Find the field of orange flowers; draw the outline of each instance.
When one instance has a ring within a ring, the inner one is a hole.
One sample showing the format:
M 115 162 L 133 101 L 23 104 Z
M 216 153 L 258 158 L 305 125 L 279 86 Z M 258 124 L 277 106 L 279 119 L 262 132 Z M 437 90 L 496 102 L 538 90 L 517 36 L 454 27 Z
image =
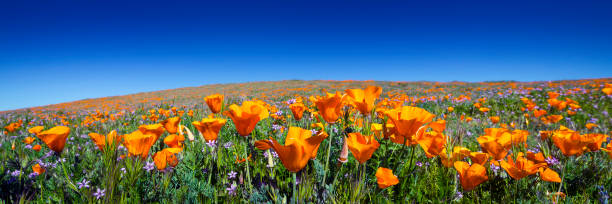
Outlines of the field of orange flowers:
M 99 203 L 176 202 L 183 203 L 242 202 L 263 203 L 382 203 L 517 202 L 548 203 L 609 203 L 612 186 L 612 152 L 611 131 L 612 79 L 541 82 L 496 82 L 466 83 L 350 81 L 291 81 L 221 84 L 86 100 L 0 113 L 0 160 L 0 199 L 8 202 Z

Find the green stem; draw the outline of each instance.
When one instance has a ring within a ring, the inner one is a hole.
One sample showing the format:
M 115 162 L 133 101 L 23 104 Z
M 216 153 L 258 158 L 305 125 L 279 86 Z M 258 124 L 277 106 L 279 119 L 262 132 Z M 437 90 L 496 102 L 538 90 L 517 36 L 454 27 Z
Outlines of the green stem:
M 296 174 L 295 172 L 292 173 L 293 179 L 293 198 L 292 203 L 296 204 L 297 202 L 297 189 L 296 191 L 297 187 L 297 183 Z
M 246 138 L 247 146 L 245 147 L 244 156 L 244 157 L 246 161 L 246 169 L 247 185 L 250 194 L 251 192 L 252 194 L 251 181 L 249 169 L 249 162 L 248 153 L 249 143 L 249 139 L 248 137 Z
M 329 133 L 328 147 L 327 152 L 326 160 L 325 165 L 325 169 L 322 181 L 322 184 L 325 185 L 326 177 L 327 172 L 329 171 L 328 167 L 331 150 L 331 144 L 333 140 L 333 135 L 331 130 L 331 124 L 328 124 L 326 128 Z

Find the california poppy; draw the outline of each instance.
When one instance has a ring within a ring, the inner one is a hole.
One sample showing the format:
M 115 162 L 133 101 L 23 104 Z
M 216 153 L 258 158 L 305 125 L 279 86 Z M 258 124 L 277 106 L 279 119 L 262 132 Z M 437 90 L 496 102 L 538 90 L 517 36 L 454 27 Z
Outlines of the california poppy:
M 532 175 L 538 172 L 538 169 L 546 166 L 546 164 L 540 163 L 536 164 L 536 163 L 523 157 L 522 151 L 517 157 L 516 161 L 512 159 L 511 155 L 507 156 L 507 160 L 502 160 L 500 163 L 501 167 L 506 170 L 507 173 L 514 179 L 518 180 L 529 175 Z
M 163 141 L 165 144 L 171 148 L 182 148 L 185 137 L 182 135 L 173 134 L 166 136 Z
M 151 134 L 156 136 L 155 138 L 156 142 L 159 138 L 165 131 L 164 127 L 160 124 L 151 124 L 149 125 L 143 125 L 139 126 L 139 130 L 144 134 Z
M 376 172 L 375 177 L 376 175 L 378 185 L 380 189 L 382 189 L 395 185 L 399 183 L 399 179 L 393 174 L 392 170 L 387 168 L 381 167 L 379 167 Z
M 175 156 L 183 150 L 180 148 L 166 148 L 162 150 L 157 152 L 153 155 L 153 159 L 156 166 L 158 170 L 162 170 L 166 168 L 168 164 L 169 165 L 173 167 L 175 167 L 178 163 L 178 158 Z
M 499 122 L 500 121 L 500 117 L 498 116 L 491 116 L 490 119 L 493 124 L 495 124 Z
M 577 132 L 571 130 L 564 126 L 560 126 L 560 129 L 556 131 L 553 131 L 552 138 L 554 144 L 562 151 L 565 156 L 579 155 L 582 154 L 586 146 L 592 142 L 590 139 L 582 136 Z
M 428 124 L 428 127 L 431 127 L 434 131 L 442 133 L 445 129 L 446 125 L 446 121 L 444 120 L 438 120 L 433 122 L 432 122 Z
M 129 153 L 133 156 L 139 156 L 143 159 L 147 158 L 149 151 L 151 147 L 157 140 L 158 136 L 152 133 L 146 134 L 140 129 L 124 136 L 123 145 L 127 148 Z
M 563 116 L 561 115 L 550 115 L 542 117 L 539 119 L 545 124 L 557 123 L 558 122 L 562 119 L 563 119 Z
M 208 106 L 212 113 L 219 113 L 221 110 L 223 103 L 224 95 L 218 94 L 214 94 L 204 98 L 204 99 Z
M 26 144 L 30 144 L 35 141 L 35 138 L 31 137 L 27 137 L 22 141 Z
M 489 156 L 487 153 L 479 152 L 472 152 L 469 154 L 470 160 L 471 158 L 472 163 L 479 164 L 484 166 L 488 161 L 489 160 Z
M 605 142 L 607 139 L 608 135 L 602 134 L 585 134 L 580 136 L 583 137 L 591 141 L 589 143 L 587 146 L 588 147 L 590 151 L 598 151 L 601 147 L 604 141 Z
M 363 135 L 360 133 L 349 133 L 347 139 L 348 148 L 356 159 L 362 164 L 369 160 L 374 152 L 380 145 L 378 142 L 373 136 Z
M 431 158 L 435 156 L 440 154 L 444 148 L 446 143 L 446 136 L 443 134 L 439 132 L 435 131 L 431 131 L 424 134 L 420 137 L 417 139 L 417 143 L 421 146 L 425 153 L 428 158 Z
M 41 164 L 36 163 L 38 164 L 33 165 L 32 168 L 33 172 L 37 173 L 39 175 L 43 174 L 46 170 L 39 165 Z
M 611 142 L 605 147 L 607 148 L 601 148 L 601 150 L 607 152 L 607 155 L 608 153 L 610 159 L 612 159 L 612 142 Z
M 506 129 L 502 128 L 485 128 L 485 135 L 478 137 L 477 140 L 483 150 L 493 157 L 496 160 L 501 160 L 506 156 L 508 151 L 511 147 L 512 138 L 512 134 Z
M 606 83 L 604 88 L 601 91 L 607 95 L 610 96 L 608 95 L 612 95 L 612 84 Z
M 314 102 L 319 112 L 319 115 L 323 117 L 323 119 L 329 123 L 334 123 L 341 116 L 342 112 L 343 102 L 345 95 L 340 95 L 339 91 L 334 94 L 328 93 L 326 91 L 325 96 L 320 96 L 316 98 Z
M 40 139 L 52 150 L 58 153 L 60 153 L 64 148 L 66 140 L 70 132 L 69 128 L 65 126 L 57 126 L 52 128 L 41 132 L 36 136 Z
M 206 141 L 216 140 L 218 136 L 220 129 L 224 126 L 227 121 L 226 119 L 206 118 L 205 118 L 200 121 L 196 121 L 192 122 L 192 123 L 202 135 Z
M 534 117 L 538 118 L 548 113 L 547 112 L 546 110 L 534 110 L 533 113 Z
M 303 116 L 304 111 L 307 109 L 302 103 L 294 103 L 290 105 L 289 104 L 289 108 L 291 109 L 294 119 L 300 121 Z
M 308 160 L 315 158 L 320 144 L 328 136 L 325 132 L 321 132 L 317 135 L 313 136 L 311 131 L 297 127 L 290 127 L 285 140 L 285 145 L 279 144 L 276 140 L 271 137 L 267 140 L 260 140 L 255 142 L 255 147 L 261 150 L 266 150 L 271 148 L 275 150 L 284 166 L 291 172 L 297 172 L 307 165 Z
M 171 117 L 173 118 L 169 118 L 161 122 L 167 132 L 171 134 L 176 134 L 178 130 L 181 119 L 182 118 L 176 117 Z
M 31 148 L 37 152 L 39 152 L 41 149 L 42 148 L 41 145 L 37 145 L 39 144 L 35 145 Z
M 123 136 L 118 136 L 116 131 L 114 130 L 112 130 L 112 131 L 108 133 L 109 134 L 105 136 L 97 133 L 90 133 L 88 134 L 101 151 L 104 151 L 104 148 L 106 144 L 116 143 L 114 144 L 116 144 L 121 141 L 122 137 Z
M 377 86 L 370 86 L 365 89 L 347 89 L 345 90 L 350 101 L 356 108 L 358 110 L 364 115 L 369 115 L 373 108 L 374 108 L 374 104 L 375 100 L 379 97 L 382 92 L 382 88 Z
M 598 125 L 593 123 L 588 123 L 584 126 L 586 126 L 586 128 L 590 130 L 596 127 L 598 127 Z
M 29 129 L 28 130 L 29 133 L 35 134 L 35 135 L 39 133 L 43 130 L 44 130 L 44 126 L 36 126 L 34 127 L 33 127 Z
M 245 137 L 249 135 L 254 129 L 256 125 L 259 121 L 268 117 L 269 115 L 268 110 L 264 106 L 259 103 L 252 101 L 246 101 L 240 106 L 234 104 L 230 105 L 229 110 L 224 113 L 231 118 L 235 125 L 237 130 L 240 135 Z
M 470 155 L 471 151 L 468 149 L 464 147 L 459 146 L 455 146 L 454 148 L 453 146 L 453 151 L 448 156 L 447 149 L 445 147 L 439 155 L 442 163 L 445 167 L 452 167 L 454 164 L 454 162 L 461 160 L 466 157 Z
M 549 168 L 540 168 L 539 171 L 540 178 L 544 181 L 560 183 L 561 181 L 561 179 L 558 173 L 553 170 Z
M 470 166 L 467 162 L 461 161 L 454 162 L 454 166 L 458 173 L 461 185 L 464 190 L 468 191 L 473 189 L 480 184 L 488 180 L 486 168 L 479 164 L 475 163 Z
M 395 137 L 391 138 L 394 143 L 409 145 L 416 144 L 415 139 L 422 134 L 425 130 L 424 125 L 432 121 L 432 119 L 436 116 L 421 108 L 409 106 L 403 106 L 403 107 L 390 110 L 385 113 L 389 118 L 395 127 Z

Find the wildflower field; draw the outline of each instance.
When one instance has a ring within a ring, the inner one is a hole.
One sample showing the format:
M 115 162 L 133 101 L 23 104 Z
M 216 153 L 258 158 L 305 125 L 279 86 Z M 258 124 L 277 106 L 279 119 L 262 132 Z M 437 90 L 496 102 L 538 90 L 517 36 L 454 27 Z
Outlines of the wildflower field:
M 612 78 L 568 81 L 536 82 L 493 82 L 471 83 L 352 81 L 290 81 L 220 84 L 85 100 L 0 113 L 0 162 L 0 199 L 8 203 L 25 202 L 50 203 L 338 203 L 557 203 L 609 203 L 612 186 L 612 147 L 611 138 Z

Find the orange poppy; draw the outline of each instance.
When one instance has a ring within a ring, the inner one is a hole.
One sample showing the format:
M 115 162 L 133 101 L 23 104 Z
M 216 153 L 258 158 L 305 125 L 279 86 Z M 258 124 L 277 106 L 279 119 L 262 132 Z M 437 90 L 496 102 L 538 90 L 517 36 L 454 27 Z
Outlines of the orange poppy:
M 276 140 L 271 137 L 267 140 L 260 140 L 255 142 L 255 147 L 261 150 L 266 150 L 271 148 L 275 150 L 284 166 L 291 172 L 297 172 L 306 166 L 309 160 L 315 158 L 320 144 L 328 136 L 325 132 L 321 132 L 317 135 L 313 136 L 311 131 L 297 127 L 290 127 L 285 140 L 285 145 L 279 144 Z
M 547 114 L 547 111 L 545 110 L 535 110 L 533 111 L 534 117 L 538 118 L 542 116 Z
M 325 92 L 326 95 L 317 97 L 314 102 L 319 112 L 319 115 L 323 117 L 323 119 L 329 123 L 334 123 L 341 116 L 342 112 L 343 102 L 345 95 L 340 95 L 339 91 L 334 94 L 329 93 Z
M 393 174 L 392 170 L 387 168 L 381 167 L 379 167 L 376 172 L 375 177 L 376 175 L 378 185 L 380 189 L 382 189 L 395 185 L 399 183 L 399 179 Z
M 587 146 L 590 151 L 596 151 L 600 149 L 604 141 L 605 142 L 607 139 L 608 135 L 602 134 L 585 134 L 580 136 L 590 140 L 589 144 Z
M 484 166 L 488 161 L 490 156 L 486 153 L 480 152 L 472 152 L 469 154 L 470 160 L 471 158 L 472 163 L 479 164 Z
M 129 153 L 133 156 L 139 156 L 143 159 L 147 158 L 149 151 L 151 147 L 157 140 L 158 136 L 150 132 L 147 134 L 140 129 L 128 134 L 123 136 L 124 139 L 123 144 L 128 150 Z
M 362 164 L 369 160 L 375 151 L 380 145 L 376 139 L 373 136 L 363 135 L 360 133 L 349 133 L 347 138 L 347 144 L 350 151 L 357 160 Z
M 32 168 L 33 172 L 37 173 L 39 175 L 43 174 L 46 170 L 39 165 L 41 164 L 36 163 L 38 164 L 33 165 Z
M 512 138 L 512 134 L 506 129 L 502 128 L 485 128 L 485 135 L 478 137 L 477 140 L 483 150 L 490 155 L 496 160 L 501 160 L 506 156 L 508 151 L 511 147 Z
M 97 133 L 90 133 L 88 134 L 101 151 L 104 151 L 104 147 L 108 144 L 114 143 L 116 144 L 122 140 L 122 136 L 118 136 L 116 131 L 114 130 L 110 132 L 109 132 L 107 136 L 102 135 Z
M 559 130 L 553 132 L 552 137 L 553 143 L 562 151 L 565 156 L 579 155 L 582 154 L 585 148 L 588 144 L 592 142 L 590 139 L 582 136 L 577 132 L 571 130 L 564 126 L 560 126 Z
M 171 148 L 182 148 L 185 137 L 182 135 L 171 134 L 171 135 L 166 136 L 163 141 L 165 144 Z
M 223 104 L 224 96 L 225 95 L 218 94 L 214 94 L 204 98 L 204 99 L 208 106 L 210 110 L 214 113 L 219 113 L 221 110 Z
M 165 131 L 164 127 L 160 124 L 151 124 L 149 125 L 143 125 L 139 126 L 139 130 L 144 134 L 151 134 L 156 136 L 155 139 L 156 142 L 159 138 Z
M 432 122 L 427 125 L 432 128 L 434 131 L 442 133 L 445 129 L 446 125 L 446 121 L 444 120 L 439 120 Z
M 562 119 L 563 119 L 563 116 L 561 115 L 550 115 L 542 117 L 539 119 L 545 124 L 557 123 L 558 122 Z
M 249 135 L 254 129 L 256 125 L 259 121 L 268 117 L 269 115 L 267 108 L 257 102 L 251 101 L 246 101 L 240 106 L 234 104 L 230 105 L 229 110 L 224 113 L 231 118 L 235 125 L 237 130 L 240 135 L 245 137 Z
M 31 148 L 37 152 L 39 152 L 41 149 L 42 148 L 41 145 L 36 145 Z
M 227 121 L 226 119 L 206 118 L 205 118 L 200 121 L 196 121 L 192 123 L 202 135 L 206 141 L 216 140 L 218 136 L 220 129 L 224 126 Z
M 157 152 L 153 155 L 153 159 L 156 166 L 158 170 L 162 170 L 166 168 L 168 164 L 169 165 L 173 167 L 175 167 L 178 163 L 178 158 L 176 157 L 178 153 L 179 153 L 183 150 L 180 148 L 166 148 L 162 150 Z
M 449 107 L 447 108 L 448 112 L 453 112 L 454 110 L 454 108 L 453 107 Z
M 500 117 L 498 116 L 491 116 L 490 119 L 490 121 L 494 124 L 498 123 L 500 121 Z
M 596 127 L 598 127 L 598 125 L 593 123 L 588 123 L 584 126 L 586 126 L 586 128 L 590 130 Z
M 612 142 L 611 142 L 605 147 L 607 148 L 601 148 L 601 150 L 607 152 L 607 155 L 608 153 L 610 159 L 612 159 Z
M 431 122 L 431 121 L 436 116 L 421 108 L 409 106 L 404 106 L 402 107 L 389 110 L 385 113 L 388 117 L 395 127 L 395 137 L 391 137 L 392 142 L 400 144 L 411 145 L 416 144 L 416 139 L 425 131 L 424 124 Z
M 455 162 L 461 160 L 466 157 L 470 155 L 471 151 L 468 149 L 464 147 L 459 146 L 455 146 L 452 151 L 450 155 L 448 155 L 447 150 L 445 147 L 439 155 L 442 163 L 445 167 L 452 167 L 454 163 Z
M 507 161 L 503 159 L 500 163 L 501 167 L 506 170 L 507 173 L 514 179 L 518 180 L 529 175 L 532 175 L 538 172 L 538 169 L 547 165 L 543 163 L 536 163 L 523 157 L 523 153 L 521 151 L 517 157 L 515 162 L 512 158 L 510 154 L 507 158 Z
M 454 162 L 454 166 L 458 173 L 461 185 L 464 190 L 469 191 L 473 189 L 480 184 L 488 180 L 486 168 L 479 164 L 475 163 L 470 166 L 467 162 L 461 161 Z
M 66 141 L 67 138 L 70 132 L 69 128 L 65 126 L 57 126 L 52 128 L 41 132 L 36 136 L 41 140 L 52 150 L 58 153 L 60 153 L 64 148 Z
M 176 134 L 178 131 L 179 126 L 181 119 L 182 118 L 176 117 L 171 117 L 173 118 L 169 118 L 161 122 L 167 132 L 171 134 Z
M 22 141 L 26 144 L 30 144 L 34 142 L 35 140 L 35 138 L 31 137 L 27 137 Z
M 607 95 L 612 95 L 612 84 L 606 83 L 604 88 L 601 91 Z
M 289 106 L 290 110 L 291 109 L 294 119 L 300 121 L 303 116 L 304 111 L 307 109 L 304 105 L 305 104 L 299 103 L 294 103 Z
M 566 108 L 568 102 L 560 100 L 556 98 L 552 98 L 547 100 L 550 105 L 560 111 Z
M 440 154 L 444 148 L 446 143 L 446 136 L 443 134 L 439 132 L 435 131 L 431 131 L 424 134 L 420 137 L 417 139 L 417 143 L 421 146 L 425 153 L 428 158 L 431 158 L 435 156 Z
M 345 90 L 350 101 L 355 107 L 358 110 L 364 115 L 369 115 L 373 108 L 374 108 L 374 104 L 375 100 L 379 97 L 382 92 L 382 88 L 377 86 L 370 86 L 365 89 L 347 89 Z
M 36 126 L 34 127 L 33 127 L 29 129 L 28 130 L 29 133 L 35 134 L 35 135 L 39 133 L 43 130 L 44 130 L 44 126 Z
M 549 168 L 540 168 L 539 171 L 540 178 L 544 181 L 552 182 L 561 183 L 561 179 L 558 173 L 553 170 Z

